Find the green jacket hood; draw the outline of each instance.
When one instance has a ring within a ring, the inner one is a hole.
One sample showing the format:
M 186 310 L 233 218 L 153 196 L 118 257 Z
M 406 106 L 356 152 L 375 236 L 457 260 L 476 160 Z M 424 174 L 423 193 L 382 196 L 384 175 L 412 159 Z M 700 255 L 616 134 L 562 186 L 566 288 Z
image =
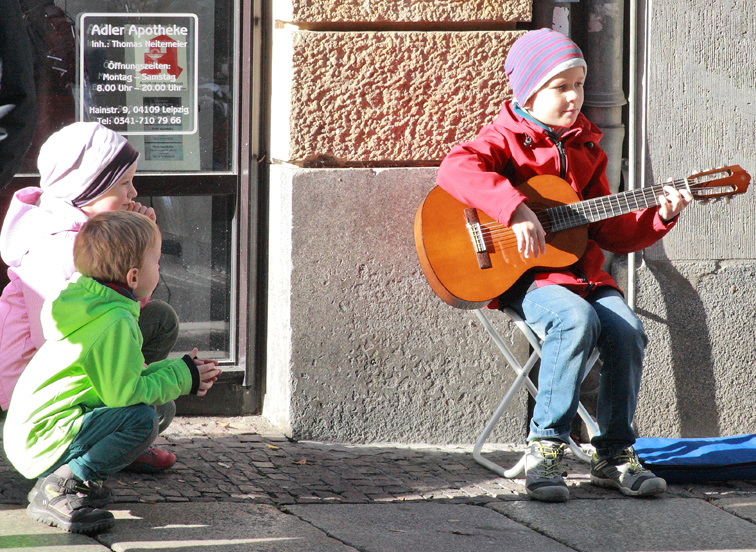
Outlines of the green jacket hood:
M 138 318 L 140 310 L 140 303 L 124 296 L 112 289 L 99 283 L 93 279 L 76 272 L 57 298 L 44 306 L 42 319 L 44 335 L 47 340 L 58 340 L 66 339 L 79 329 L 97 319 L 107 315 L 113 310 L 126 308 Z

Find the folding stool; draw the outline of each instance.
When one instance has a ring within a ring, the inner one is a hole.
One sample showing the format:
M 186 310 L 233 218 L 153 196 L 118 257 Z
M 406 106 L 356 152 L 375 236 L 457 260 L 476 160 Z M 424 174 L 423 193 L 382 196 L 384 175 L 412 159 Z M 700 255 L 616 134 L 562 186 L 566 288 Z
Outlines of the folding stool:
M 517 375 L 501 402 L 476 442 L 473 452 L 473 457 L 477 462 L 500 475 L 509 478 L 514 478 L 524 469 L 525 459 L 524 455 L 514 467 L 507 469 L 483 457 L 481 451 L 489 435 L 523 384 L 534 398 L 537 393 L 537 388 L 528 376 L 530 371 L 539 359 L 541 354 L 541 342 L 520 316 L 510 308 L 501 309 L 514 323 L 531 345 L 533 351 L 525 364 L 521 365 L 511 352 L 485 313 L 483 309 L 477 309 L 475 313 L 482 324 L 502 353 L 508 363 Z M 585 423 L 589 434 L 593 435 L 598 431 L 598 427 L 583 405 L 579 402 L 578 413 Z M 590 462 L 590 456 L 581 450 L 577 444 L 570 438 L 568 445 L 577 458 L 585 462 Z M 589 359 L 586 374 L 590 371 L 598 359 L 599 355 L 598 349 L 595 349 Z

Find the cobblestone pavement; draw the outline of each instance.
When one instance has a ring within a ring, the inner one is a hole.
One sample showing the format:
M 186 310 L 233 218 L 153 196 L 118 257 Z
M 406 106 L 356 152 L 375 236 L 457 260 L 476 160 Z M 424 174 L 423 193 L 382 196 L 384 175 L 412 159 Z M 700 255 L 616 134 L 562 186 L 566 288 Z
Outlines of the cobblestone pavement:
M 497 501 L 527 500 L 522 479 L 505 480 L 473 461 L 471 446 L 377 445 L 350 445 L 292 441 L 268 427 L 263 419 L 255 417 L 218 418 L 180 418 L 169 427 L 156 444 L 175 453 L 178 459 L 173 468 L 160 475 L 118 473 L 105 482 L 114 493 L 114 503 L 245 502 L 284 506 L 293 504 L 332 503 L 350 504 L 432 500 L 452 503 L 481 504 Z M 731 482 L 726 484 L 670 486 L 668 497 L 712 499 L 748 495 L 756 497 L 756 482 Z M 589 484 L 588 466 L 568 454 L 565 461 L 572 498 L 578 499 L 622 498 L 616 491 L 600 489 Z M 0 503 L 25 505 L 27 492 L 34 483 L 19 475 L 4 458 L 0 456 Z M 513 466 L 524 450 L 524 445 L 493 445 L 483 450 L 496 462 Z

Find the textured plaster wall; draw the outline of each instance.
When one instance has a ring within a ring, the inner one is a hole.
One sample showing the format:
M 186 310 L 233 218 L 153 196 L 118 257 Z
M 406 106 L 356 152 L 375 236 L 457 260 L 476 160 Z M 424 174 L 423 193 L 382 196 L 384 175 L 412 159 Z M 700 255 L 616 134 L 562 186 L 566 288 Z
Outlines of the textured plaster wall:
M 358 166 L 366 164 L 396 166 L 436 165 L 447 152 L 451 144 L 473 138 L 482 125 L 490 122 L 510 93 L 502 67 L 510 45 L 522 33 L 514 30 L 515 22 L 531 19 L 530 1 L 492 2 L 488 0 L 425 1 L 388 0 L 376 1 L 275 2 L 276 27 L 274 31 L 273 104 L 278 123 L 272 127 L 272 158 L 304 166 Z M 469 31 L 467 24 L 475 22 L 481 30 Z M 329 25 L 338 22 L 338 32 Z M 485 30 L 487 24 L 498 30 Z
M 450 0 L 441 2 L 437 0 L 294 0 L 279 2 L 276 17 L 280 20 L 303 24 L 346 22 L 356 23 L 375 22 L 393 23 L 412 22 L 426 23 L 449 22 L 466 23 L 484 21 L 495 23 L 530 20 L 531 4 L 529 0 L 498 1 L 494 0 Z
M 641 291 L 637 310 L 650 337 L 638 415 L 635 420 L 644 435 L 696 437 L 752 433 L 756 424 L 756 374 L 753 369 L 756 359 L 756 264 L 752 262 L 699 261 L 695 262 L 654 262 L 645 264 L 638 272 L 638 281 Z
M 290 63 L 291 74 L 280 76 L 289 93 L 288 134 L 276 134 L 273 146 L 273 158 L 300 164 L 318 164 L 325 158 L 336 164 L 382 163 L 403 165 L 436 164 L 448 151 L 449 145 L 473 138 L 481 127 L 493 119 L 510 92 L 503 69 L 508 48 L 522 33 L 517 31 L 473 32 L 321 32 L 277 30 L 282 50 L 291 54 L 291 60 L 280 60 L 281 67 Z
M 754 358 L 756 349 L 756 229 L 753 223 L 756 213 L 756 190 L 751 189 L 728 204 L 691 205 L 670 235 L 643 255 L 644 263 L 638 272 L 638 309 L 650 339 L 645 366 L 643 390 L 636 420 L 642 434 L 665 436 L 711 436 L 754 432 L 756 425 Z M 683 177 L 695 170 L 736 163 L 756 175 L 756 84 L 754 68 L 756 64 L 756 4 L 749 0 L 725 0 L 715 5 L 700 0 L 654 3 L 650 20 L 649 119 L 647 138 L 648 182 L 661 182 L 670 176 Z

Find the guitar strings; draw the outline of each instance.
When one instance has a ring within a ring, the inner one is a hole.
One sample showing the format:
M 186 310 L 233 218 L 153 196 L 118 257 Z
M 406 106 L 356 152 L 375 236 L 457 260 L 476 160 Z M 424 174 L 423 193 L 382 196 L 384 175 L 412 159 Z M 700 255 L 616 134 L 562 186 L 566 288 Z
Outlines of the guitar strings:
M 557 230 L 569 228 L 635 211 L 658 204 L 658 196 L 662 193 L 665 186 L 671 186 L 677 189 L 687 188 L 688 184 L 686 179 L 679 179 L 671 182 L 622 193 L 590 199 L 575 203 L 551 207 L 535 213 L 537 218 L 547 235 L 551 233 L 552 219 L 549 212 L 560 215 L 559 224 L 555 224 Z M 481 224 L 486 247 L 498 245 L 502 249 L 517 246 L 517 239 L 512 229 L 498 222 L 493 222 L 486 224 Z M 635 206 L 630 205 L 629 198 L 634 200 Z M 643 198 L 643 205 L 638 202 L 639 198 Z M 621 212 L 615 215 L 615 208 Z M 594 215 L 592 219 L 587 215 Z M 624 199 L 625 205 L 621 204 Z

